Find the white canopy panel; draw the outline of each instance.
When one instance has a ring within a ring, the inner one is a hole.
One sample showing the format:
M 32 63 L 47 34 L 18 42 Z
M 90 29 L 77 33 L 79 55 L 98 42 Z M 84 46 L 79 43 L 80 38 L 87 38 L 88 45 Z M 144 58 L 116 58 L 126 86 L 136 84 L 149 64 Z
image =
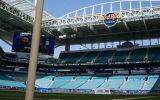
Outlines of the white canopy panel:
M 29 0 L 1 0 L 12 6 L 19 10 L 32 17 L 33 19 L 35 16 L 35 5 Z M 44 10 L 43 17 L 42 21 L 43 19 L 43 21 L 47 20 L 51 20 L 52 18 L 52 20 L 56 18 L 54 17 L 45 11 Z

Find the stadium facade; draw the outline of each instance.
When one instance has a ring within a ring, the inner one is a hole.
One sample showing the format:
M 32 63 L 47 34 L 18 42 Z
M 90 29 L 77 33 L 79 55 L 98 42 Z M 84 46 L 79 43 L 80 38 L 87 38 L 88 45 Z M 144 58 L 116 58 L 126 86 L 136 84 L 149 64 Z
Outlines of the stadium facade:
M 159 77 L 160 67 L 159 63 L 160 61 L 160 15 L 160 0 L 122 0 L 118 1 L 108 2 L 85 7 L 69 13 L 59 18 L 55 18 L 44 11 L 42 27 L 42 33 L 49 36 L 53 35 L 55 40 L 55 47 L 61 46 L 65 46 L 65 51 L 61 52 L 58 59 L 48 58 L 48 55 L 41 54 L 39 58 L 37 71 L 41 73 L 37 75 L 36 86 L 36 91 L 41 92 L 80 93 L 98 93 L 102 94 L 121 93 L 137 94 L 152 93 L 160 93 L 160 75 Z M 32 26 L 34 19 L 34 5 L 26 0 L 0 0 L 0 12 L 3 12 L 0 16 L 0 21 L 3 27 L 0 27 L 3 38 L 6 38 L 3 33 L 14 35 L 9 32 L 21 31 L 22 32 L 29 32 L 32 30 Z M 25 90 L 26 84 L 25 76 L 27 71 L 29 54 L 20 52 L 12 53 L 5 53 L 2 46 L 0 49 L 0 61 L 1 71 L 0 86 L 3 89 L 16 89 Z M 70 48 L 73 45 L 82 45 L 87 49 L 83 50 L 71 51 Z M 96 43 L 98 48 L 94 50 L 94 44 Z M 23 6 L 24 5 L 29 6 L 26 10 Z M 90 44 L 90 49 L 85 45 Z M 16 21 L 20 24 L 15 24 Z M 99 48 L 103 45 L 104 48 Z M 49 35 L 45 32 L 51 33 Z M 10 21 L 6 20 L 10 19 Z

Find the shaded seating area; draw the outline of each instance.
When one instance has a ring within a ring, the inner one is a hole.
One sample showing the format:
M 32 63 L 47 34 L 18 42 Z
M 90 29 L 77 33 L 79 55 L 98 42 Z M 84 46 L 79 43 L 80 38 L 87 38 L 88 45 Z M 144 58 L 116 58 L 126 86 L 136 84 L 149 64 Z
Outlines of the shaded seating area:
M 129 60 L 129 62 L 134 63 L 140 63 L 145 61 L 146 54 L 147 52 L 147 48 L 139 48 L 134 50 L 133 50 L 130 55 Z
M 106 51 L 101 51 L 94 63 L 101 64 L 108 64 L 109 62 L 109 60 L 116 51 L 117 50 L 108 50 Z
M 79 60 L 88 52 L 74 52 L 76 53 L 72 52 L 74 53 L 70 53 L 71 55 L 63 62 L 66 64 L 77 64 L 78 63 L 78 59 Z
M 87 52 L 84 57 L 82 57 L 78 63 L 83 64 L 92 63 L 93 61 L 97 56 L 100 52 L 98 51 L 90 51 L 92 52 Z
M 139 63 L 156 62 L 160 62 L 160 47 L 151 47 L 149 48 L 145 47 L 147 48 L 142 48 L 122 49 L 113 49 L 99 50 L 91 51 L 93 50 L 87 51 L 80 51 L 62 52 L 59 57 L 58 64 L 120 64 Z
M 111 61 L 111 63 L 126 63 L 126 59 L 128 58 L 130 51 L 128 50 L 126 51 L 117 51 L 113 57 Z
M 148 61 L 151 62 L 160 62 L 160 47 L 155 47 L 153 48 L 149 48 L 148 57 Z

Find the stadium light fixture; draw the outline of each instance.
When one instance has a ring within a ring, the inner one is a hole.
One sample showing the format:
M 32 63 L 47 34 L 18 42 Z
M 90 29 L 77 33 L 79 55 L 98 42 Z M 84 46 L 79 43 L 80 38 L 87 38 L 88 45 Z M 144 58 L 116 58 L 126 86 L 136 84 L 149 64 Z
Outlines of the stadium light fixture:
M 33 28 L 33 32 L 32 39 L 33 37 L 32 41 L 31 50 L 29 64 L 28 74 L 27 85 L 25 100 L 33 100 L 34 96 L 35 84 L 36 73 L 37 67 L 37 60 L 39 48 L 40 36 L 41 35 L 40 32 L 42 20 L 43 8 L 44 0 L 38 0 L 37 2 L 36 9 L 36 13 L 35 20 Z

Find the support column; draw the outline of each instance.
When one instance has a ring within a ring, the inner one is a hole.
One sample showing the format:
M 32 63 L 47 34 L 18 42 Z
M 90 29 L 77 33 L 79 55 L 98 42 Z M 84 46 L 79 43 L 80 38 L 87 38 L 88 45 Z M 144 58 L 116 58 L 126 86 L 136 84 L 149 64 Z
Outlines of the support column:
M 94 49 L 93 44 L 92 42 L 91 45 L 91 49 Z
M 66 42 L 65 47 L 65 51 L 70 51 L 70 44 L 69 37 L 71 36 L 67 35 L 66 38 L 65 44 Z
M 33 100 L 34 96 L 35 85 L 35 81 L 37 66 L 37 60 L 39 47 L 40 35 L 41 24 L 42 20 L 43 8 L 44 0 L 38 0 L 37 2 L 36 9 L 36 13 L 35 20 L 33 28 L 32 42 L 31 49 L 30 57 L 29 66 L 28 73 L 27 86 L 25 100 Z
M 65 47 L 65 51 L 70 51 L 70 44 L 66 43 Z

